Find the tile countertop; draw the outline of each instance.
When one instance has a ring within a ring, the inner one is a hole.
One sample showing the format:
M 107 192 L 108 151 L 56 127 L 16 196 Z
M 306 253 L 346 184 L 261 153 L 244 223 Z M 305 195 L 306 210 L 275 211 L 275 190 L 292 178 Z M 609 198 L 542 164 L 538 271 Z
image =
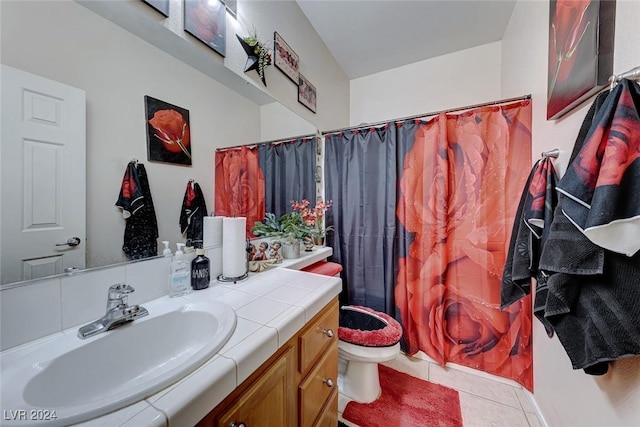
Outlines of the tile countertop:
M 208 361 L 186 377 L 163 390 L 141 401 L 104 416 L 76 425 L 85 427 L 108 426 L 137 427 L 141 426 L 156 427 L 171 425 L 185 426 L 194 425 L 248 377 L 324 307 L 340 293 L 342 287 L 340 278 L 317 275 L 296 270 L 332 255 L 332 248 L 317 247 L 310 253 L 303 253 L 299 259 L 285 260 L 277 267 L 258 273 L 250 273 L 249 278 L 235 284 L 212 281 L 208 289 L 194 292 L 179 298 L 198 301 L 209 299 L 227 303 L 235 310 L 237 317 L 237 326 L 232 336 L 222 349 Z

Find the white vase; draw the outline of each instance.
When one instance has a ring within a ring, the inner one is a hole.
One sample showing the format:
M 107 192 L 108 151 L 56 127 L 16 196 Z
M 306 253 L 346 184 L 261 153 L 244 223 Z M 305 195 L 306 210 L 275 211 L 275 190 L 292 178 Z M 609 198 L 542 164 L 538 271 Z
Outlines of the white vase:
M 289 259 L 294 259 L 300 257 L 300 243 L 301 242 L 297 241 L 293 243 L 285 241 L 282 244 L 282 253 L 284 258 Z

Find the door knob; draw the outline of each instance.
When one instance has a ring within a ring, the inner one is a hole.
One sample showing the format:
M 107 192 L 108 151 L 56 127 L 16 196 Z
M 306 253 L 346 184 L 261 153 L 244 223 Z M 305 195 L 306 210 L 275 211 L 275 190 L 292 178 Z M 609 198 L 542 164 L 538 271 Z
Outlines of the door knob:
M 67 241 L 62 243 L 56 243 L 55 246 L 68 246 L 73 247 L 77 246 L 81 243 L 81 239 L 77 237 L 74 237 L 67 239 Z

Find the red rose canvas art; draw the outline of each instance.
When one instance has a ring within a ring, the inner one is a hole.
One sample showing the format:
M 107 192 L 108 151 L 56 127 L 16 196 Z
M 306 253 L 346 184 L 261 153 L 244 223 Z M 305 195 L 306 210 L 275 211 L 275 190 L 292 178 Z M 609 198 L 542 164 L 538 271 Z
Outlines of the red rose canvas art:
M 222 56 L 226 56 L 226 9 L 223 3 L 219 0 L 185 0 L 184 5 L 184 30 L 192 35 Z
M 145 95 L 147 131 L 147 144 L 148 160 L 186 165 L 192 165 L 189 111 L 185 109 Z
M 615 6 L 615 0 L 556 0 L 550 2 L 548 69 L 548 88 L 547 119 L 557 119 L 602 89 L 608 82 L 608 77 L 613 73 L 613 49 Z

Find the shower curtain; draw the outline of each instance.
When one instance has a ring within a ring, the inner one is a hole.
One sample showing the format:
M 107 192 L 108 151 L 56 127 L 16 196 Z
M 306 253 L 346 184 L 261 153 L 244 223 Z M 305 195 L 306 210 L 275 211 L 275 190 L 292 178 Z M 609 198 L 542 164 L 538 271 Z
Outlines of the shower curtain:
M 291 211 L 291 201 L 304 199 L 315 200 L 316 137 L 300 138 L 272 143 L 221 149 L 216 150 L 215 159 L 215 214 L 219 216 L 246 216 L 247 234 L 256 221 L 264 220 L 265 212 L 273 212 L 277 217 Z
M 531 106 L 529 100 L 509 104 L 478 108 L 459 114 L 441 114 L 428 121 L 407 121 L 389 124 L 381 129 L 350 131 L 326 136 L 326 197 L 334 201 L 333 209 L 327 213 L 327 221 L 336 228 L 327 241 L 334 249 L 334 259 L 343 265 L 343 303 L 366 305 L 396 317 L 404 327 L 403 349 L 410 355 L 422 351 L 442 365 L 451 362 L 513 379 L 532 391 L 531 302 L 529 297 L 500 312 L 500 283 L 517 203 L 531 166 Z
M 393 315 L 395 310 L 393 294 L 395 279 L 394 267 L 395 259 L 394 251 L 397 232 L 397 222 L 394 211 L 397 197 L 397 146 L 395 125 L 382 128 L 350 131 L 325 137 L 325 198 L 334 202 L 332 208 L 328 210 L 325 219 L 328 226 L 334 225 L 334 232 L 327 234 L 327 244 L 333 248 L 333 259 L 343 265 L 343 291 L 340 295 L 341 303 L 362 305 Z
M 291 201 L 309 200 L 313 202 L 315 198 L 316 144 L 316 137 L 310 138 L 301 138 L 277 144 L 262 144 L 258 146 L 258 156 L 260 168 L 263 172 L 265 177 L 265 212 L 272 212 L 278 217 L 291 211 Z

